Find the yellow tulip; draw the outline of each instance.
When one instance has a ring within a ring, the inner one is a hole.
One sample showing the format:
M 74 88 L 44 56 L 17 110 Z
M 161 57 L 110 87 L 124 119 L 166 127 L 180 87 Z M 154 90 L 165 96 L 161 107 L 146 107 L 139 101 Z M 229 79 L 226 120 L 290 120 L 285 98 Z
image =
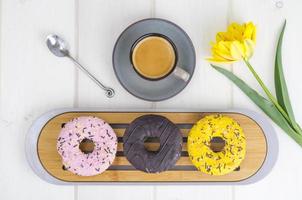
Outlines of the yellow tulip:
M 216 38 L 216 42 L 211 42 L 212 50 L 212 57 L 207 59 L 207 60 L 211 62 L 226 63 L 230 63 L 238 61 L 242 59 L 248 60 L 253 54 L 256 41 L 256 26 L 251 22 L 241 24 L 235 23 L 230 24 L 226 32 L 221 32 L 217 33 Z

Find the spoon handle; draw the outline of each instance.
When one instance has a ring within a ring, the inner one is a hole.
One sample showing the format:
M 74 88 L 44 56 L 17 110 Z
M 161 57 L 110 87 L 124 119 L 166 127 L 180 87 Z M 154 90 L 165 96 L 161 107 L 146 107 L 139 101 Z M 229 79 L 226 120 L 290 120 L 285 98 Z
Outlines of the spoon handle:
M 96 78 L 84 67 L 75 59 L 72 56 L 68 55 L 66 56 L 71 59 L 76 65 L 80 70 L 81 70 L 91 79 L 101 88 L 106 91 L 106 96 L 110 98 L 114 96 L 115 92 L 114 93 L 114 89 L 107 87 L 104 85 Z

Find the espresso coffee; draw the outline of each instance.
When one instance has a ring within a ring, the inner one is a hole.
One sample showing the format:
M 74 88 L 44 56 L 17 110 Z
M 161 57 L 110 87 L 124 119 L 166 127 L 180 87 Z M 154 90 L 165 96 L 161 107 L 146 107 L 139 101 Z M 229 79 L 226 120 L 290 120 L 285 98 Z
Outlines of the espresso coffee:
M 136 71 L 142 76 L 149 79 L 159 79 L 169 74 L 173 69 L 175 65 L 176 59 L 176 54 L 172 44 L 166 39 L 162 37 L 158 36 L 148 36 L 138 41 L 134 47 L 132 51 L 131 60 L 132 58 L 132 63 Z

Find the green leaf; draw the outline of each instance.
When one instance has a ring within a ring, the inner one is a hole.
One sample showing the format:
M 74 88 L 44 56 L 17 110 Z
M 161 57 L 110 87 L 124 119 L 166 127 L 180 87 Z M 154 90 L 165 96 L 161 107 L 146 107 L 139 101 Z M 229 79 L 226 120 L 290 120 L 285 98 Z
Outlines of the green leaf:
M 281 128 L 291 137 L 302 147 L 302 135 L 298 134 L 295 131 L 290 125 L 288 122 L 278 110 L 273 103 L 269 101 L 262 96 L 256 91 L 249 86 L 241 79 L 235 75 L 231 72 L 223 68 L 213 65 L 211 65 L 212 67 L 224 75 L 229 79 L 236 85 L 261 109 Z
M 292 125 L 296 129 L 298 128 L 295 119 L 290 100 L 288 93 L 286 82 L 284 77 L 282 61 L 282 45 L 283 37 L 286 26 L 286 21 L 285 21 L 281 32 L 279 38 L 276 52 L 275 61 L 275 72 L 274 76 L 275 82 L 275 86 L 276 94 L 278 102 L 280 105 L 285 111 L 287 113 Z

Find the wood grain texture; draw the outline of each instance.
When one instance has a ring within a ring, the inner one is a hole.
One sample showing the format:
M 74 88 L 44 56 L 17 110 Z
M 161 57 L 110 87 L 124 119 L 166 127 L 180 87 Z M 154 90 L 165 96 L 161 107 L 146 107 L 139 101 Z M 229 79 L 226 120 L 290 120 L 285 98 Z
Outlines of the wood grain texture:
M 25 133 L 37 116 L 53 108 L 72 106 L 74 100 L 80 108 L 87 106 L 109 108 L 206 108 L 221 108 L 238 107 L 259 110 L 235 87 L 231 87 L 229 82 L 222 76 L 210 68 L 204 58 L 210 54 L 209 41 L 213 40 L 216 32 L 225 29 L 228 22 L 254 20 L 258 26 L 258 40 L 255 54 L 251 61 L 271 89 L 273 89 L 273 59 L 278 32 L 284 19 L 287 18 L 288 24 L 284 39 L 283 59 L 286 64 L 284 68 L 289 91 L 297 120 L 302 123 L 302 100 L 300 79 L 301 69 L 299 65 L 301 50 L 301 14 L 302 6 L 300 0 L 145 0 L 69 0 L 65 1 L 49 0 L 42 1 L 32 0 L 1 0 L 0 37 L 0 133 L 9 134 L 10 140 L 0 140 L 0 158 L 5 161 L 0 164 L 0 199 L 77 199 L 99 198 L 115 200 L 120 199 L 174 200 L 195 199 L 261 199 L 265 198 L 276 199 L 298 199 L 302 183 L 301 158 L 301 149 L 277 127 L 280 146 L 279 158 L 272 172 L 261 181 L 252 185 L 232 187 L 228 186 L 168 185 L 134 185 L 80 186 L 74 191 L 73 187 L 64 187 L 51 185 L 39 179 L 26 164 L 24 153 L 24 141 Z M 122 89 L 111 71 L 111 54 L 114 42 L 122 30 L 132 22 L 146 17 L 159 17 L 168 19 L 180 25 L 190 36 L 196 48 L 197 62 L 196 70 L 192 80 L 184 91 L 172 99 L 158 103 L 145 102 L 134 98 Z M 48 32 L 57 32 L 70 42 L 72 55 L 78 52 L 80 61 L 101 80 L 118 90 L 118 94 L 113 101 L 106 99 L 102 91 L 79 71 L 79 80 L 74 80 L 74 66 L 67 60 L 53 57 L 44 46 L 44 38 Z M 235 64 L 232 70 L 255 88 L 260 89 L 243 64 Z M 79 51 L 73 47 L 78 38 Z M 79 13 L 76 12 L 75 2 L 79 2 Z M 80 93 L 74 98 L 74 88 Z M 79 32 L 74 30 L 79 21 Z M 9 155 L 6 149 L 10 149 Z
M 185 170 L 177 171 L 172 170 L 157 174 L 150 174 L 134 170 L 108 170 L 99 175 L 90 177 L 84 177 L 75 175 L 68 171 L 62 169 L 62 165 L 61 158 L 57 152 L 56 147 L 57 138 L 61 128 L 62 124 L 76 117 L 83 116 L 95 116 L 103 119 L 110 124 L 122 124 L 129 123 L 138 117 L 147 114 L 155 114 L 165 116 L 174 123 L 179 124 L 193 124 L 206 115 L 216 113 L 171 113 L 145 113 L 141 112 L 137 113 L 121 113 L 117 112 L 113 113 L 107 112 L 95 112 L 91 113 L 79 112 L 71 112 L 59 115 L 50 120 L 41 131 L 38 142 L 38 154 L 41 162 L 45 169 L 53 176 L 64 181 L 70 181 L 83 182 L 87 181 L 114 182 L 150 182 L 182 182 L 217 181 L 238 181 L 243 180 L 251 176 L 258 171 L 265 159 L 267 150 L 266 149 L 266 139 L 261 129 L 255 121 L 245 115 L 233 113 L 223 113 L 223 114 L 231 117 L 237 121 L 243 128 L 247 141 L 247 148 L 246 157 L 243 161 L 239 170 L 223 176 L 212 176 L 204 174 L 196 170 L 194 171 L 189 171 Z M 192 166 L 191 162 L 188 157 L 182 157 L 176 164 L 176 166 Z M 125 157 L 117 157 L 112 166 L 126 165 L 130 165 L 129 164 Z
M 176 23 L 184 29 L 190 37 L 195 48 L 196 54 L 196 66 L 195 71 L 190 83 L 180 94 L 171 99 L 154 104 L 154 108 L 158 109 L 163 108 L 202 109 L 200 108 L 209 109 L 211 108 L 216 109 L 220 108 L 225 109 L 231 107 L 232 91 L 231 84 L 222 76 L 217 76 L 215 72 L 204 59 L 210 55 L 210 41 L 214 39 L 216 31 L 220 28 L 225 28 L 228 22 L 229 0 L 154 0 L 154 17 L 158 17 L 170 20 Z M 212 185 L 210 186 L 202 185 L 198 186 L 186 185 L 179 186 L 169 185 L 167 186 L 157 185 L 155 189 L 155 199 L 162 200 L 185 200 L 189 198 L 200 199 L 219 199 L 232 200 L 232 186 L 226 186 L 221 187 Z
M 95 76 L 107 85 L 113 87 L 116 91 L 116 96 L 111 99 L 106 98 L 103 91 L 99 88 L 84 75 L 79 72 L 78 89 L 79 96 L 76 100 L 78 101 L 78 106 L 83 107 L 91 106 L 89 107 L 111 108 L 113 109 L 122 108 L 126 109 L 131 108 L 152 108 L 152 103 L 141 100 L 134 97 L 122 88 L 114 74 L 112 63 L 112 54 L 114 45 L 119 35 L 130 24 L 143 18 L 151 17 L 152 5 L 152 0 L 88 0 L 90 1 L 79 0 L 79 58 Z M 106 199 L 117 200 L 122 198 L 126 199 L 139 200 L 143 199 L 150 200 L 153 198 L 154 187 L 145 185 L 135 186 L 112 185 L 110 186 L 78 186 L 78 200 L 93 199 Z

